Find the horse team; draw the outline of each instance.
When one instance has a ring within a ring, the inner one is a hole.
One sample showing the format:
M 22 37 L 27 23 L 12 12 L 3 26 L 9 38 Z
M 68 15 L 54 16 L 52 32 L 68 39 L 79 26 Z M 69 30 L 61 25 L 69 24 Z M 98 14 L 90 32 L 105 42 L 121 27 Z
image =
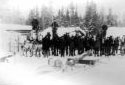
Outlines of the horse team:
M 28 38 L 27 39 L 24 43 L 22 48 L 25 56 L 29 56 L 27 55 L 29 52 L 30 56 L 36 55 L 35 56 L 41 57 L 40 56 L 44 55 L 44 57 L 47 57 L 52 55 L 55 56 L 62 56 L 60 57 L 69 56 L 74 56 L 79 55 L 85 52 L 89 51 L 90 53 L 90 55 L 99 56 L 103 56 L 103 55 L 107 56 L 114 55 L 118 54 L 120 52 L 123 56 L 125 53 L 125 38 L 120 39 L 120 37 L 114 37 L 110 36 L 110 37 L 99 38 L 96 36 L 86 36 L 88 35 L 81 36 L 77 31 L 75 36 L 69 36 L 69 34 L 67 33 L 60 37 L 58 35 L 53 39 L 51 39 L 51 37 L 52 35 L 48 32 L 46 36 L 44 37 L 39 35 L 38 37 L 36 33 Z M 34 36 L 35 38 L 32 37 Z
M 109 36 L 111 37 L 106 37 L 106 30 L 108 29 L 107 25 L 103 25 L 102 27 L 102 31 L 95 36 L 89 35 L 91 34 L 80 35 L 80 32 L 76 31 L 74 32 L 76 33 L 75 36 L 70 36 L 69 33 L 67 33 L 60 37 L 56 34 L 58 33 L 56 32 L 59 26 L 58 25 L 56 22 L 53 22 L 51 26 L 52 28 L 53 35 L 49 34 L 51 33 L 49 31 L 46 36 L 43 37 L 40 33 L 38 27 L 39 24 L 37 20 L 35 18 L 32 23 L 33 30 L 27 38 L 22 47 L 23 51 L 23 53 L 26 57 L 28 53 L 30 57 L 31 56 L 34 56 L 32 55 L 39 56 L 39 57 L 43 55 L 45 57 L 52 56 L 50 55 L 57 56 L 62 56 L 60 57 L 69 56 L 74 56 L 79 55 L 85 52 L 89 52 L 91 54 L 89 55 L 100 56 L 104 55 L 107 56 L 119 54 L 118 53 L 120 49 L 120 52 L 123 56 L 125 53 L 125 40 L 124 36 L 121 40 L 119 37 L 115 37 Z M 54 38 L 51 38 L 52 37 Z

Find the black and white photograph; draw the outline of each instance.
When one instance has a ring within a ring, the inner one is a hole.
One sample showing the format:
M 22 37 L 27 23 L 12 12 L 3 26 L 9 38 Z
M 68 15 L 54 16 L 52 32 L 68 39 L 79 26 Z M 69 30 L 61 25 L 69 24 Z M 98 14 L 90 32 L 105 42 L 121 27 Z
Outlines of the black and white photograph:
M 125 0 L 0 0 L 0 85 L 125 85 Z

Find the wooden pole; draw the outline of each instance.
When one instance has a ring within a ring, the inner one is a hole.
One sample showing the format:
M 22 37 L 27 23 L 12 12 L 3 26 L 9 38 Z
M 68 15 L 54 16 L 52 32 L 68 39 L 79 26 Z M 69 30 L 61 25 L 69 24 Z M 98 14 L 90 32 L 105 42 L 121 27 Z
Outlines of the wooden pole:
M 9 52 L 11 52 L 11 40 L 10 38 L 9 45 Z
M 19 37 L 18 35 L 17 43 L 18 49 L 18 53 L 20 49 L 19 48 Z

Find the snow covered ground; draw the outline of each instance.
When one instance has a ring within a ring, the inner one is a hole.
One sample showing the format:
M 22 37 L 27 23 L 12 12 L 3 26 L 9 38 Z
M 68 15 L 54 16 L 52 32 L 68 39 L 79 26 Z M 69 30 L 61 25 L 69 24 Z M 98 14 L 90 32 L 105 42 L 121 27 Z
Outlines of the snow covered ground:
M 0 85 L 125 85 L 125 80 L 124 82 L 125 76 L 125 57 L 120 55 L 107 57 L 103 56 L 104 57 L 96 57 L 90 56 L 92 57 L 87 57 L 84 59 L 99 59 L 99 63 L 98 61 L 94 66 L 90 66 L 81 64 L 77 64 L 75 65 L 73 70 L 70 69 L 70 67 L 66 70 L 64 72 L 58 68 L 53 67 L 49 65 L 48 66 L 47 58 L 27 57 L 22 56 L 22 55 L 17 54 L 12 57 L 7 58 L 9 62 L 0 62 Z M 1 45 L 0 49 L 0 59 L 3 57 L 11 54 L 10 52 L 3 50 L 3 46 L 4 44 L 7 48 L 8 47 L 6 42 L 9 40 L 9 36 L 12 36 L 13 33 L 9 33 L 3 30 L 0 30 Z M 0 25 L 0 28 L 5 28 L 6 30 L 6 26 L 9 28 L 8 26 L 12 27 L 9 25 L 4 25 Z M 21 30 L 22 26 L 14 25 L 13 27 L 19 27 Z M 19 35 L 14 33 L 15 36 Z M 115 31 L 113 31 L 109 33 L 113 33 Z M 120 29 L 119 27 L 118 31 Z M 6 61 L 6 59 L 4 60 Z
M 76 64 L 73 71 L 69 69 L 63 72 L 62 71 L 62 70 L 52 67 L 47 64 L 47 59 L 42 58 L 30 57 L 25 57 L 17 55 L 13 56 L 15 57 L 10 58 L 9 63 L 5 63 L 1 62 L 0 65 L 0 85 L 39 85 L 43 84 L 46 85 L 52 85 L 50 84 L 59 85 L 57 84 L 62 85 L 124 85 L 125 83 L 124 78 L 125 80 L 125 57 L 123 56 L 112 56 L 108 58 L 102 57 L 96 57 L 100 59 L 100 61 L 93 66 L 83 65 Z M 90 57 L 88 57 L 86 58 L 89 59 Z M 91 57 L 92 58 L 94 58 L 95 57 Z

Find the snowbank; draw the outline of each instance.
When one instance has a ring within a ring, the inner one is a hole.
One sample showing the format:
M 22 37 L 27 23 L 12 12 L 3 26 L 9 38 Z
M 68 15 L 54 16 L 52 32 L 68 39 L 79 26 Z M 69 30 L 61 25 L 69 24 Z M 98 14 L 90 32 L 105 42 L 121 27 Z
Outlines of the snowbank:
M 70 36 L 75 36 L 76 32 L 74 31 L 79 31 L 83 33 L 84 34 L 86 34 L 86 32 L 79 27 L 66 27 L 68 28 L 63 27 L 59 27 L 57 30 L 57 33 L 59 37 L 63 36 L 64 34 L 69 33 Z M 44 38 L 46 36 L 48 32 L 52 35 L 52 28 L 50 27 L 46 29 L 41 32 L 41 33 L 43 36 Z
M 5 57 L 11 55 L 13 55 L 13 53 L 7 51 L 2 49 L 0 49 L 0 58 Z
M 107 37 L 111 35 L 114 37 L 118 37 L 116 36 L 123 37 L 121 36 L 125 35 L 125 27 L 109 27 L 107 31 L 107 36 L 106 34 Z
M 104 57 L 100 57 L 100 62 L 94 66 L 77 65 L 75 66 L 73 71 L 69 70 L 70 71 L 61 72 L 61 71 L 47 65 L 47 59 L 32 57 L 25 57 L 16 55 L 14 58 L 15 58 L 14 64 L 6 63 L 0 63 L 0 80 L 5 84 L 5 82 L 9 83 L 5 85 L 42 85 L 42 84 L 47 85 L 84 85 L 82 84 L 87 85 L 124 85 L 125 83 L 124 78 L 125 80 L 125 58 L 121 56 L 111 56 L 108 58 Z M 93 57 L 88 57 L 88 59 L 91 58 L 95 58 Z

